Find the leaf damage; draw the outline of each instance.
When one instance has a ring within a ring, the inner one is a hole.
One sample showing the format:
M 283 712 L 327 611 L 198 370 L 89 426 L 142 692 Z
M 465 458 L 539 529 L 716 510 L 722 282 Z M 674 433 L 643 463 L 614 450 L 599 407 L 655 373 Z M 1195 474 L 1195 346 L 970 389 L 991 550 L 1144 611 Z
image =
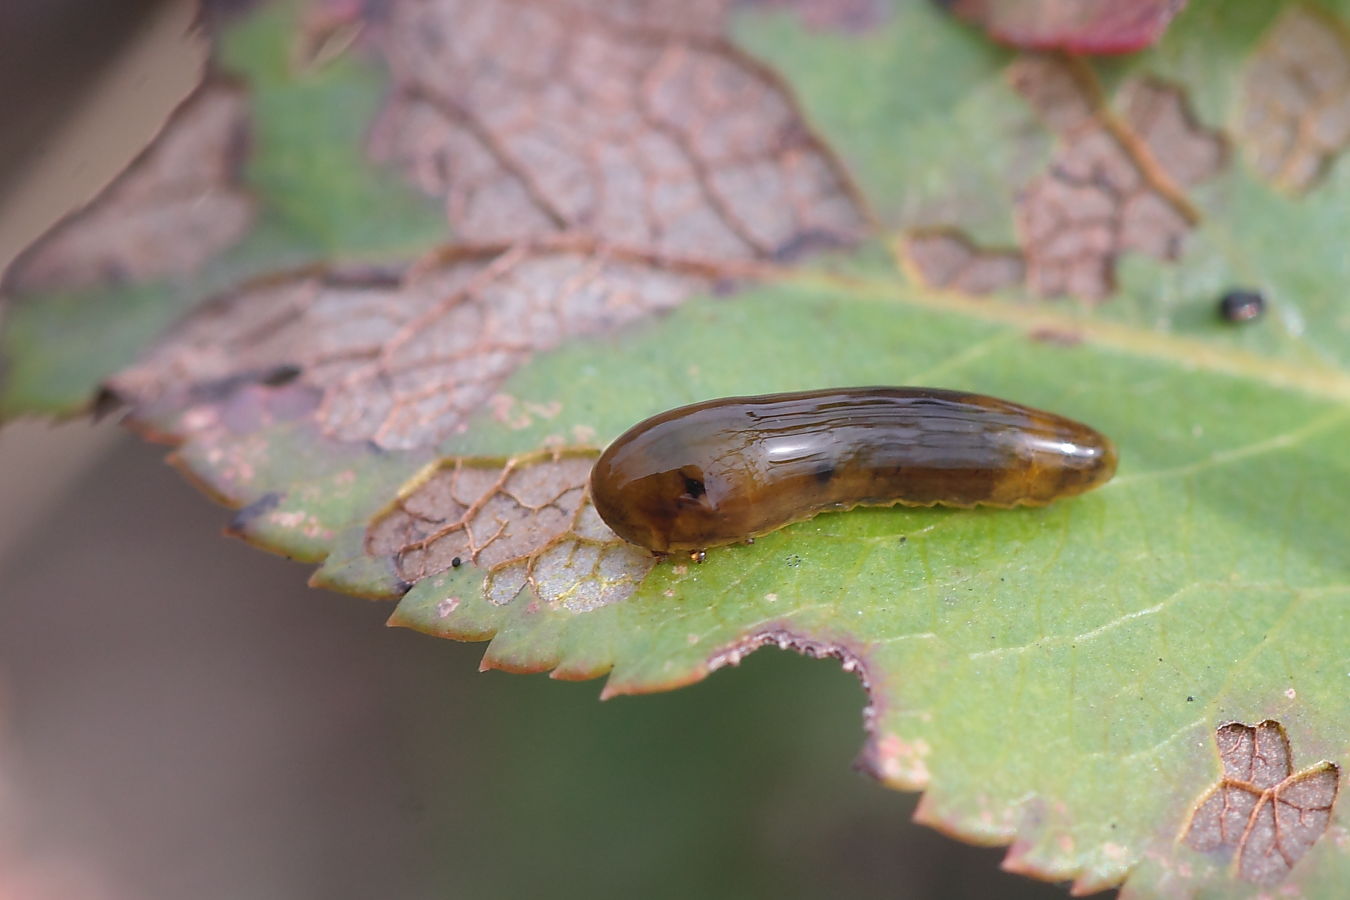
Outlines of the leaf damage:
M 844 169 L 804 122 L 787 88 L 773 72 L 755 63 L 709 30 L 722 16 L 708 5 L 694 7 L 694 23 L 672 27 L 672 15 L 658 5 L 545 3 L 531 0 L 447 0 L 394 5 L 380 43 L 397 85 L 372 138 L 372 153 L 400 168 L 421 190 L 445 200 L 447 219 L 460 237 L 477 241 L 512 241 L 557 232 L 578 232 L 655 252 L 711 259 L 770 259 L 805 234 L 825 234 L 850 245 L 870 229 L 864 206 Z
M 1223 770 L 1221 781 L 1202 796 L 1181 839 L 1198 852 L 1235 856 L 1234 867 L 1239 878 L 1265 886 L 1282 880 L 1326 830 L 1339 789 L 1339 766 L 1326 760 L 1294 773 L 1289 738 L 1280 722 L 1267 720 L 1253 726 L 1233 721 L 1216 729 L 1215 740 Z
M 481 592 L 487 601 L 501 607 L 525 592 L 552 608 L 579 614 L 628 599 L 656 562 L 650 554 L 620 539 L 601 521 L 587 495 L 587 480 L 598 451 L 579 448 L 543 452 L 505 460 L 445 459 L 413 481 L 388 510 L 373 520 L 366 533 L 366 551 L 375 556 L 390 556 L 400 577 L 411 584 L 469 563 L 485 571 Z
M 888 22 L 894 16 L 894 8 L 885 0 L 732 0 L 738 6 L 752 6 L 770 9 L 784 9 L 795 13 L 807 28 L 815 30 L 835 30 L 850 34 L 864 34 Z
M 899 244 L 900 258 L 912 276 L 934 289 L 951 290 L 970 295 L 985 295 L 1016 287 L 1024 283 L 1026 266 L 1022 253 L 1018 250 L 980 248 L 958 230 L 944 228 L 915 230 L 905 235 Z
M 80 288 L 106 283 L 137 282 L 168 276 L 185 276 L 198 270 L 207 260 L 239 241 L 253 224 L 257 205 L 240 184 L 240 171 L 249 133 L 248 95 L 242 87 L 221 77 L 208 78 L 176 109 L 154 141 L 122 173 L 89 204 L 57 225 L 16 260 L 6 274 L 4 288 L 18 292 Z
M 1185 191 L 1215 175 L 1226 164 L 1226 145 L 1221 135 L 1196 123 L 1179 88 L 1145 76 L 1127 80 L 1115 96 L 1118 113 L 1108 110 L 1093 72 L 1084 64 L 1066 57 L 1026 54 L 1009 66 L 1008 79 L 1059 141 L 1046 171 L 1032 179 L 1015 197 L 1014 216 L 1026 287 L 1031 293 L 1045 297 L 1069 295 L 1100 302 L 1114 291 L 1115 268 L 1120 255 L 1134 251 L 1168 261 L 1179 258 L 1185 236 L 1200 220 Z M 985 250 L 952 230 L 927 230 L 904 235 L 898 248 L 905 265 L 927 286 L 954 289 L 985 293 L 1009 287 L 1018 268 L 1007 251 Z
M 711 271 L 613 252 L 591 244 L 551 247 L 457 247 L 400 273 L 336 267 L 313 268 L 251 282 L 195 311 L 136 364 L 108 380 L 109 387 L 147 418 L 171 416 L 163 427 L 189 437 L 203 414 L 183 414 L 210 405 L 240 380 L 282 381 L 293 395 L 307 393 L 318 399 L 311 415 L 322 435 L 341 442 L 369 442 L 382 451 L 429 446 L 466 428 L 468 417 L 487 405 L 503 381 L 534 354 L 581 336 L 611 332 L 652 313 L 669 309 L 710 281 Z
M 1295 193 L 1307 191 L 1325 174 L 1332 162 L 1350 146 L 1350 34 L 1342 21 L 1306 3 L 1289 4 L 1266 33 L 1248 66 L 1242 84 L 1242 107 L 1237 136 L 1257 174 L 1278 188 Z

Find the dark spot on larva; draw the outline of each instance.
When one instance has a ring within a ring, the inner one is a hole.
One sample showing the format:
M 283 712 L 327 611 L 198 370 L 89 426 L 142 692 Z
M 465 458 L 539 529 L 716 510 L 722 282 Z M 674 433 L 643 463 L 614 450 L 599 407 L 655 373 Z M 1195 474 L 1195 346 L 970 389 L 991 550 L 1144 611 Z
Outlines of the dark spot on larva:
M 241 508 L 236 512 L 225 529 L 226 533 L 235 536 L 243 536 L 251 525 L 257 520 L 277 507 L 283 498 L 283 494 L 276 492 L 268 492 L 256 501 Z
M 1220 299 L 1219 308 L 1220 316 L 1230 322 L 1241 322 L 1253 320 L 1261 316 L 1265 308 L 1265 298 L 1259 291 L 1248 289 L 1235 289 L 1227 292 Z
M 462 565 L 462 561 L 461 557 L 456 556 L 451 560 L 451 564 L 452 568 L 458 568 Z
M 685 491 L 688 496 L 695 499 L 702 497 L 706 494 L 706 486 L 702 480 L 689 476 L 685 476 L 684 481 Z
M 829 464 L 825 464 L 818 468 L 814 474 L 816 480 L 820 483 L 827 483 L 833 479 L 836 474 L 836 470 L 834 466 Z
M 270 371 L 263 374 L 259 380 L 261 384 L 271 387 L 278 387 L 286 385 L 298 378 L 302 371 L 299 366 L 288 364 L 275 367 Z

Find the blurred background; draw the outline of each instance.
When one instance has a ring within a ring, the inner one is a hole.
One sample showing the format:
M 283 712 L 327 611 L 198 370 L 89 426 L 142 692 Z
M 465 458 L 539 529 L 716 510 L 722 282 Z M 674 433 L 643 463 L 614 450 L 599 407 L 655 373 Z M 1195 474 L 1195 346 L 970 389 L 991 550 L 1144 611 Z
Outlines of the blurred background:
M 1064 897 L 1064 890 L 999 872 L 1000 849 L 970 848 L 909 822 L 916 798 L 885 790 L 851 768 L 862 739 L 863 691 L 837 664 L 766 650 L 694 687 L 663 695 L 598 702 L 599 685 L 475 671 L 482 646 L 453 644 L 382 626 L 390 608 L 306 588 L 308 570 L 219 536 L 227 517 L 162 463 L 163 451 L 103 425 L 19 422 L 0 430 L 0 900 L 111 898 L 326 898 L 705 897 Z M 205 55 L 190 0 L 3 0 L 0 23 L 0 267 L 65 212 L 87 200 L 137 152 L 196 79 Z

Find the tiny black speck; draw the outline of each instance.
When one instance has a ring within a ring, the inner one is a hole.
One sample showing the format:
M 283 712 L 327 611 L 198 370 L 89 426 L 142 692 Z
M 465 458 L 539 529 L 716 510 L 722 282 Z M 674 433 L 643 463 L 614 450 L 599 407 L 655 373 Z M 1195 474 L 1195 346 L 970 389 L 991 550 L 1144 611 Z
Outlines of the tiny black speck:
M 1234 289 L 1227 292 L 1221 297 L 1219 305 L 1220 315 L 1229 322 L 1241 322 L 1254 320 L 1261 316 L 1265 308 L 1265 298 L 1259 291 L 1248 289 Z
M 1187 696 L 1186 699 L 1187 702 L 1194 702 L 1194 697 L 1192 696 Z
M 684 479 L 685 490 L 688 496 L 695 498 L 703 497 L 706 492 L 706 488 L 704 482 L 696 478 L 685 476 Z
M 462 561 L 460 557 L 456 556 L 451 561 L 451 566 L 456 569 L 462 565 Z

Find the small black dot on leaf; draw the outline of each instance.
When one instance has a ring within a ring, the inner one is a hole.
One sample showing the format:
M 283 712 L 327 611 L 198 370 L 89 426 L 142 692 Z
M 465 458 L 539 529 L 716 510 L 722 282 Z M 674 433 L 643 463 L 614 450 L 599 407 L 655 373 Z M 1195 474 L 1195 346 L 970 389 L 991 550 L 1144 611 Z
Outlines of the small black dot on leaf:
M 1221 298 L 1219 304 L 1219 310 L 1221 317 L 1230 322 L 1241 322 L 1255 320 L 1261 316 L 1265 308 L 1265 298 L 1259 291 L 1248 289 L 1234 289 L 1225 293 Z

